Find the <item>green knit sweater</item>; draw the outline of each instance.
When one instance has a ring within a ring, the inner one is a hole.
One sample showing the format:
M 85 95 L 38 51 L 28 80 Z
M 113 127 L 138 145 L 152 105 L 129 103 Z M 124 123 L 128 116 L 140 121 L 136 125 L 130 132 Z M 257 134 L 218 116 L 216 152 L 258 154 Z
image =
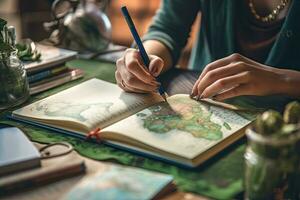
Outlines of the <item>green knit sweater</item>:
M 171 53 L 174 65 L 176 64 L 182 49 L 186 45 L 192 25 L 198 13 L 202 12 L 201 24 L 196 43 L 194 44 L 189 66 L 188 68 L 201 71 L 208 63 L 227 56 L 237 52 L 235 42 L 235 20 L 238 9 L 237 2 L 242 0 L 163 0 L 160 8 L 155 16 L 152 24 L 149 29 L 148 33 L 144 36 L 144 40 L 154 39 L 159 41 L 166 45 Z M 280 68 L 300 70 L 300 25 L 299 21 L 300 17 L 300 0 L 293 0 L 288 14 L 280 32 L 264 64 Z

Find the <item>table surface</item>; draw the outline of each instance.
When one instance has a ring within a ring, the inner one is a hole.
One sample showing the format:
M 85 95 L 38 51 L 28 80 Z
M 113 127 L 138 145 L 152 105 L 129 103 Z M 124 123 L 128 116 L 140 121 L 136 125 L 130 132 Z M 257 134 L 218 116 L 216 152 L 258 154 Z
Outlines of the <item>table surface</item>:
M 218 158 L 214 159 L 201 169 L 195 172 L 191 172 L 175 168 L 175 167 L 158 163 L 157 166 L 162 167 L 168 167 L 169 173 L 178 177 L 182 184 L 185 180 L 191 182 L 184 185 L 183 189 L 195 192 L 202 194 L 198 188 L 201 188 L 205 194 L 206 190 L 217 191 L 215 187 L 216 183 L 222 190 L 218 194 L 222 196 L 237 192 L 232 192 L 232 188 L 238 188 L 239 193 L 241 189 L 241 181 L 243 167 L 241 165 L 242 161 L 243 149 L 238 147 L 243 147 L 244 142 L 241 142 L 234 147 L 225 151 L 224 155 L 219 155 Z M 16 199 L 20 200 L 25 199 L 46 199 L 58 199 L 68 191 L 85 176 L 88 175 L 92 175 L 98 167 L 109 162 L 103 161 L 98 161 L 83 157 L 81 157 L 85 160 L 87 168 L 87 173 L 85 175 L 67 179 L 28 191 L 15 194 L 15 195 L 4 198 L 5 199 Z M 35 101 L 56 93 L 62 90 L 75 85 L 83 81 L 94 77 L 108 81 L 114 80 L 114 66 L 91 60 L 77 60 L 67 64 L 70 66 L 78 67 L 85 70 L 86 74 L 84 80 L 74 82 L 31 97 L 28 103 Z M 173 74 L 171 73 L 166 74 L 163 78 L 169 81 L 163 84 L 169 94 L 182 93 L 189 93 L 194 81 L 197 81 L 198 72 L 184 72 L 175 70 Z M 204 197 L 198 196 L 194 194 L 177 191 L 165 197 L 168 199 L 207 199 Z M 149 169 L 149 166 L 145 166 L 137 165 L 137 167 L 141 167 Z M 2 118 L 0 121 L 8 122 L 2 119 L 5 113 L 1 113 Z M 206 186 L 210 183 L 214 183 L 212 187 Z M 231 185 L 231 188 L 227 188 L 223 185 Z M 152 170 L 160 171 L 155 166 Z M 155 163 L 151 161 L 146 160 L 146 162 L 154 164 Z M 185 176 L 186 173 L 190 173 L 189 175 Z M 176 76 L 180 74 L 184 76 Z
M 69 178 L 59 181 L 46 185 L 26 191 L 19 192 L 15 194 L 3 197 L 2 200 L 42 200 L 40 199 L 47 200 L 55 200 L 60 199 L 66 194 L 78 183 L 87 176 L 91 176 L 97 172 L 97 169 L 101 168 L 104 165 L 109 165 L 114 163 L 103 162 L 94 160 L 84 157 L 80 156 L 76 151 L 71 152 L 77 155 L 85 161 L 86 168 L 86 172 L 85 174 Z M 167 200 L 205 200 L 208 198 L 195 195 L 196 194 L 175 191 L 167 195 L 162 199 Z M 40 148 L 45 145 L 36 143 L 34 144 Z

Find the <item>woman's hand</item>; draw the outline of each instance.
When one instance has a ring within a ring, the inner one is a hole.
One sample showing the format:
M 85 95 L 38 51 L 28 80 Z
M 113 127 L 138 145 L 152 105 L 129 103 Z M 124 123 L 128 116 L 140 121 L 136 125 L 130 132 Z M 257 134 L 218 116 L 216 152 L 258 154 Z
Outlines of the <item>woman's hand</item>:
M 155 77 L 157 77 L 161 72 L 163 68 L 164 63 L 162 59 L 158 57 L 153 55 L 149 55 L 150 62 L 149 69 L 145 68 L 142 59 L 138 50 L 130 48 L 126 50 L 124 56 L 116 62 L 117 69 L 115 73 L 115 77 L 117 81 L 118 86 L 124 90 L 128 92 L 144 93 L 155 92 L 158 88 L 160 84 L 156 81 Z
M 284 84 L 282 82 L 284 77 L 279 69 L 274 68 L 261 64 L 237 54 L 230 55 L 231 56 L 218 60 L 207 65 L 198 79 L 194 85 L 191 96 L 199 98 L 208 98 L 213 97 L 217 100 L 222 100 L 233 97 L 244 95 L 254 95 L 261 96 L 273 94 L 277 94 L 282 93 Z

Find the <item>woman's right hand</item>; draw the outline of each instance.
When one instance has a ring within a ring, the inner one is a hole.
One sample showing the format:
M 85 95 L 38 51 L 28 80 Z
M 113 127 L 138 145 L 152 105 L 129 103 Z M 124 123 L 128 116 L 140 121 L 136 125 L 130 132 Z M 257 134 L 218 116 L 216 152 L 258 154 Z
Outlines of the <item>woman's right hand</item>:
M 154 55 L 149 55 L 150 62 L 148 70 L 144 65 L 141 57 L 139 51 L 135 49 L 130 48 L 125 51 L 125 54 L 121 58 L 117 60 L 116 64 L 117 68 L 115 73 L 115 77 L 118 85 L 120 87 L 124 90 L 128 92 L 143 93 L 149 93 L 157 91 L 160 84 L 156 81 L 155 77 L 157 77 L 161 72 L 163 68 L 164 64 L 163 60 L 159 57 Z

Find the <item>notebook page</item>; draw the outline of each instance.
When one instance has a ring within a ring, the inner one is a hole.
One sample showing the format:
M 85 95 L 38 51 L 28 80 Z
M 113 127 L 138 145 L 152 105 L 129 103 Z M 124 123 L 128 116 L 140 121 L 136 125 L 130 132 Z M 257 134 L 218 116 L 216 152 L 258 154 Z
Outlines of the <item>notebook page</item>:
M 13 112 L 13 115 L 24 117 L 36 118 L 45 121 L 49 120 L 68 121 L 83 125 L 89 130 L 98 127 L 102 128 L 121 119 L 131 115 L 140 110 L 156 102 L 162 101 L 162 98 L 157 94 L 139 94 L 127 93 L 114 84 L 97 79 L 92 79 L 78 85 L 51 96 L 24 107 Z
M 188 95 L 178 94 L 170 97 L 164 102 L 151 106 L 133 115 L 110 126 L 104 129 L 103 132 L 116 133 L 133 139 L 155 148 L 186 158 L 190 159 L 194 158 L 211 147 L 235 133 L 242 128 L 249 124 L 256 116 L 253 115 L 246 117 L 232 110 L 225 109 L 221 107 L 203 103 L 193 100 Z

